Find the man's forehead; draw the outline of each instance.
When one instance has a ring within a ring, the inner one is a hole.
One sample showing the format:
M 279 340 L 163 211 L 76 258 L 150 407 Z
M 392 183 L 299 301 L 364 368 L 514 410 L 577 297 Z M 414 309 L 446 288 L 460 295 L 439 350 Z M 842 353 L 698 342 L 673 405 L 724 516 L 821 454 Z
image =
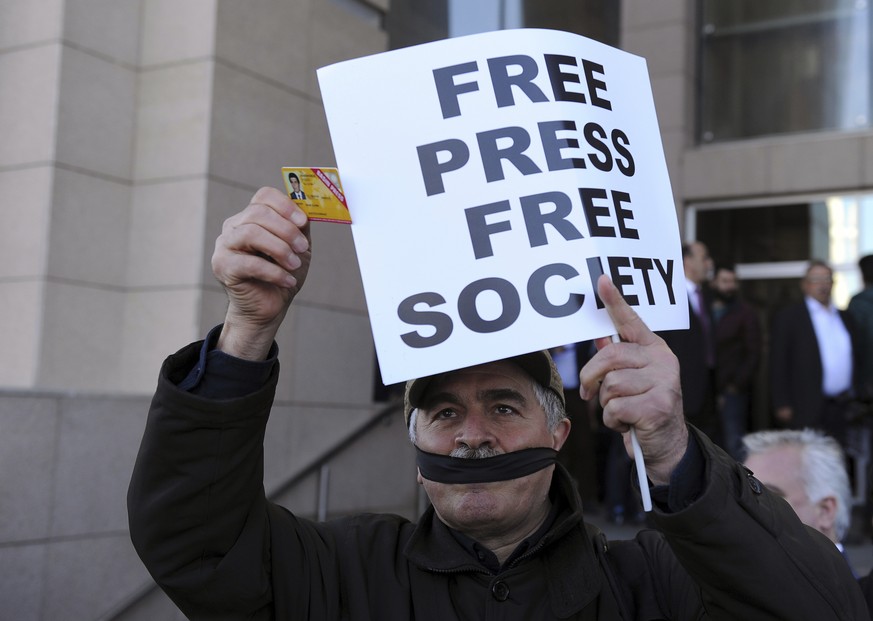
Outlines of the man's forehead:
M 771 448 L 749 456 L 746 465 L 754 472 L 756 477 L 764 483 L 769 485 L 770 483 L 779 484 L 801 476 L 802 456 L 798 447 L 787 445 Z

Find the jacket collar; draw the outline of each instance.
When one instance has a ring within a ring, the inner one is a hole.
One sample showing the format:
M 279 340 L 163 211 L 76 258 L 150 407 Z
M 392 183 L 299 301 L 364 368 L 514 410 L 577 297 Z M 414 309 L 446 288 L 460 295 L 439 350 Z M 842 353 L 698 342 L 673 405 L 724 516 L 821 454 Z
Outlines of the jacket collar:
M 550 595 L 554 611 L 562 616 L 578 612 L 597 596 L 602 586 L 602 574 L 583 520 L 582 505 L 574 483 L 562 464 L 556 464 L 550 494 L 563 507 L 551 528 L 510 566 L 514 567 L 522 564 L 530 557 L 543 556 L 546 564 Z M 437 573 L 488 572 L 452 535 L 449 528 L 438 519 L 431 505 L 421 517 L 403 552 L 408 560 L 422 570 Z

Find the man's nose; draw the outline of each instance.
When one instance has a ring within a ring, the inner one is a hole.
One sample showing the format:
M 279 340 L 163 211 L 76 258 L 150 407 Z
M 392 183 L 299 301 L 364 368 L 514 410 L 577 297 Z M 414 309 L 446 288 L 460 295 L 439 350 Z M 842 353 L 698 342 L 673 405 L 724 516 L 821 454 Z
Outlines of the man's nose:
M 486 416 L 476 413 L 467 415 L 456 439 L 456 444 L 459 446 L 463 445 L 473 449 L 477 449 L 481 446 L 494 446 L 496 443 L 496 438 L 491 424 Z

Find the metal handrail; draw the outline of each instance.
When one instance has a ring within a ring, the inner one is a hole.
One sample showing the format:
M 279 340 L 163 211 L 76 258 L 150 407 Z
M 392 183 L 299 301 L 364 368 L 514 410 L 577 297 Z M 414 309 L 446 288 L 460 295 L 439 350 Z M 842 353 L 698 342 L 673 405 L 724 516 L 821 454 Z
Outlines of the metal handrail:
M 322 453 L 284 482 L 277 485 L 267 496 L 268 500 L 273 500 L 287 493 L 303 480 L 318 471 L 336 456 L 352 446 L 366 436 L 368 432 L 379 424 L 386 424 L 394 414 L 402 413 L 402 400 L 389 402 L 371 418 L 361 424 L 358 429 L 349 434 L 335 445 Z

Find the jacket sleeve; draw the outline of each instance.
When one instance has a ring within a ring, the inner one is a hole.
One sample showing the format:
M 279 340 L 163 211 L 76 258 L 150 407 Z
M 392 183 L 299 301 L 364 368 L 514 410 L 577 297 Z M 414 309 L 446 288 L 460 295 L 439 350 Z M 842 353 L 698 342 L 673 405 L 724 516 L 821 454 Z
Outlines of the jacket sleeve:
M 803 525 L 786 502 L 768 491 L 751 473 L 716 447 L 701 433 L 693 429 L 706 459 L 706 487 L 701 496 L 687 508 L 672 514 L 653 512 L 653 519 L 673 553 L 696 586 L 708 619 L 738 620 L 790 619 L 794 621 L 848 621 L 869 619 L 864 599 L 847 563 L 832 542 L 816 531 Z M 672 562 L 665 550 L 652 548 L 649 553 L 654 579 L 660 583 L 658 591 L 667 596 L 662 606 L 673 611 L 682 610 L 689 595 L 686 577 L 668 570 Z
M 176 385 L 193 364 L 200 346 L 196 342 L 167 359 L 162 369 L 128 492 L 129 531 L 135 548 L 154 579 L 184 613 L 194 619 L 262 619 L 271 618 L 271 600 L 268 507 L 263 488 L 263 437 L 278 375 L 278 365 L 264 388 L 239 400 L 211 401 L 178 389 Z

